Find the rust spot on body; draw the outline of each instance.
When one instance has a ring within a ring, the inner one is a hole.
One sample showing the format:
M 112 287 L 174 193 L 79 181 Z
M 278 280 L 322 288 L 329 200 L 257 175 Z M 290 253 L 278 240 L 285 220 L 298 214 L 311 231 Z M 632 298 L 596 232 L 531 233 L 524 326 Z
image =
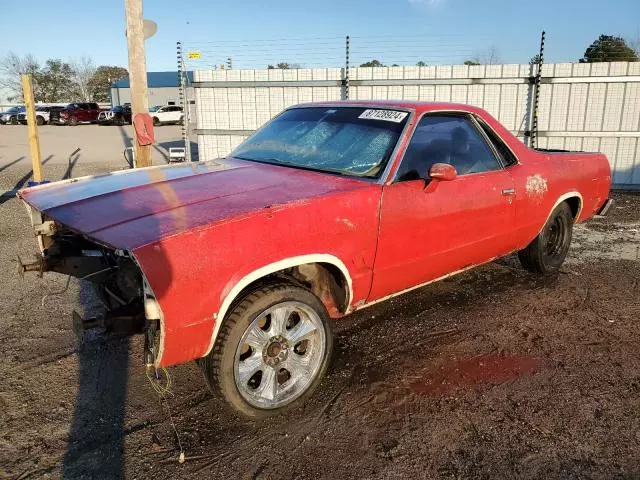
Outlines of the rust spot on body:
M 547 180 L 539 174 L 536 174 L 531 176 L 527 177 L 526 184 L 526 191 L 529 196 L 534 197 L 542 198 L 548 191 L 548 187 Z

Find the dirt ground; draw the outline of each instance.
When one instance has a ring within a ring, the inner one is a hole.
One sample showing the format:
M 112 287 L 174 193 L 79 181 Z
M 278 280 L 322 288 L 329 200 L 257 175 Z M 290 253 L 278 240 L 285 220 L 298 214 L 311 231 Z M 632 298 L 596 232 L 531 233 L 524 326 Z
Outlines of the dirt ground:
M 138 479 L 289 478 L 640 478 L 640 195 L 615 194 L 616 204 L 609 216 L 575 228 L 575 242 L 563 271 L 554 278 L 535 278 L 521 269 L 513 256 L 366 309 L 336 323 L 336 352 L 328 376 L 310 402 L 289 415 L 259 423 L 243 421 L 227 414 L 209 393 L 195 363 L 171 368 L 171 394 L 161 403 L 142 366 L 142 339 L 92 335 L 79 346 L 71 329 L 71 311 L 85 312 L 96 307 L 87 287 L 54 275 L 17 277 L 14 257 L 31 258 L 36 249 L 23 207 L 12 197 L 0 197 L 0 478 Z M 24 164 L 7 166 L 8 157 L 0 159 L 0 187 L 10 188 L 29 171 Z M 73 176 L 105 169 L 105 165 L 78 162 Z M 52 163 L 46 172 L 51 179 L 62 178 L 68 166 Z M 180 444 L 187 458 L 179 465 Z

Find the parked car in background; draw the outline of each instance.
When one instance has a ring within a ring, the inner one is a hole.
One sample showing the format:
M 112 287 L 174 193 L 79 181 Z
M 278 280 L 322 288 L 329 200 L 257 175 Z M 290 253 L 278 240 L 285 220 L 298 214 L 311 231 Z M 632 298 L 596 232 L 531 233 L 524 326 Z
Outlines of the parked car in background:
M 152 116 L 154 125 L 167 124 L 178 124 L 182 122 L 183 118 L 183 111 L 182 107 L 173 105 L 168 105 L 157 108 L 154 112 L 149 111 Z
M 115 106 L 109 110 L 100 112 L 97 120 L 100 125 L 117 125 L 132 124 L 132 113 L 130 104 L 126 104 L 124 105 L 119 105 Z
M 517 251 L 523 267 L 536 274 L 558 273 L 570 248 L 573 225 L 608 211 L 611 170 L 605 154 L 530 149 L 483 109 L 462 104 L 356 100 L 292 106 L 239 145 L 227 158 L 194 164 L 156 167 L 45 184 L 18 192 L 28 207 L 43 258 L 21 270 L 52 271 L 91 280 L 111 308 L 103 322 L 138 322 L 145 339 L 145 364 L 161 367 L 197 360 L 212 390 L 239 414 L 256 418 L 277 413 L 308 398 L 321 381 L 333 350 L 331 320 Z M 77 319 L 78 328 L 95 328 L 95 322 Z
M 26 110 L 24 106 L 14 106 L 5 111 L 0 113 L 0 124 L 18 124 L 18 115 Z
M 56 112 L 51 112 L 50 119 L 50 123 L 62 125 L 68 124 L 69 125 L 74 126 L 80 123 L 96 123 L 99 115 L 101 111 L 97 103 L 90 102 L 90 103 L 85 102 L 79 103 L 74 102 L 69 104 L 61 110 Z
M 51 111 L 60 111 L 65 107 L 59 106 L 36 106 L 36 123 L 39 125 L 43 125 L 49 123 Z M 26 125 L 27 123 L 26 112 L 18 114 L 18 120 L 20 124 Z

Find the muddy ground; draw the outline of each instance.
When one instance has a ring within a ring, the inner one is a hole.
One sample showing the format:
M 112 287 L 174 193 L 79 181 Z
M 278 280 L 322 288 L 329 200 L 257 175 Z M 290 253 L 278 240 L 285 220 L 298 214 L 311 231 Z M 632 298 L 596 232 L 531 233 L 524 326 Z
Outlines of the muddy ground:
M 336 323 L 337 347 L 329 374 L 310 403 L 286 416 L 258 424 L 237 419 L 224 412 L 208 392 L 195 363 L 171 368 L 171 395 L 162 403 L 142 368 L 142 339 L 91 335 L 79 347 L 71 328 L 71 312 L 92 310 L 94 302 L 87 288 L 73 280 L 65 292 L 65 278 L 50 274 L 19 279 L 14 273 L 16 254 L 28 260 L 36 250 L 23 207 L 14 199 L 0 196 L 0 478 L 139 479 L 292 478 L 639 478 L 640 468 L 640 195 L 616 194 L 617 205 L 606 220 L 597 220 L 576 228 L 575 243 L 566 266 L 557 277 L 538 279 L 523 271 L 511 257 L 377 305 Z M 0 187 L 9 188 L 26 172 L 0 171 Z M 65 165 L 47 170 L 50 178 L 62 178 Z M 78 173 L 88 173 L 99 166 L 79 164 Z M 179 465 L 179 439 L 187 461 Z

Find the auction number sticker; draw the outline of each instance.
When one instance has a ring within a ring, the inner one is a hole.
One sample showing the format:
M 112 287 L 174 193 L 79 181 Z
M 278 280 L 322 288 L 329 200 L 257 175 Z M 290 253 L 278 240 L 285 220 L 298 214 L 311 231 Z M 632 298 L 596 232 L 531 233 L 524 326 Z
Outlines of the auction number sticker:
M 400 123 L 405 119 L 408 114 L 407 112 L 390 110 L 366 109 L 358 118 L 362 119 L 379 120 L 388 121 L 396 123 Z

